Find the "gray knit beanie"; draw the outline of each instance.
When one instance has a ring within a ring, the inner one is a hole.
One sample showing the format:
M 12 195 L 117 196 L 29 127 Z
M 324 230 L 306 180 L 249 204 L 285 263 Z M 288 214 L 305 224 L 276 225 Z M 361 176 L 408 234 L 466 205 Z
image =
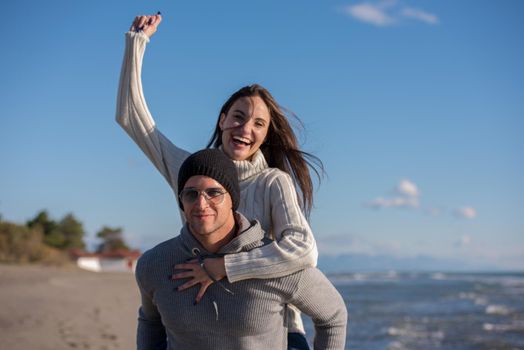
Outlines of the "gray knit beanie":
M 238 207 L 240 199 L 240 191 L 237 171 L 233 161 L 229 158 L 219 149 L 205 149 L 194 153 L 185 160 L 181 166 L 178 176 L 178 194 L 182 191 L 187 180 L 191 177 L 197 175 L 202 175 L 212 178 L 221 184 L 227 190 L 231 197 L 234 211 L 236 211 Z M 183 211 L 183 205 L 179 199 L 179 206 Z

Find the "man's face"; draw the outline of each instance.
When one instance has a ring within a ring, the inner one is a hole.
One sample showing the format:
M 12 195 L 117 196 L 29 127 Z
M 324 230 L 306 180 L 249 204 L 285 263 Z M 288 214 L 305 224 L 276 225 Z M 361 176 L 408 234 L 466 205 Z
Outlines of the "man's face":
M 186 220 L 192 233 L 196 238 L 213 235 L 219 239 L 226 236 L 234 225 L 234 217 L 231 197 L 220 183 L 209 177 L 200 175 L 196 175 L 188 179 L 180 195 L 180 199 L 182 203 Z M 195 190 L 199 193 L 194 201 L 195 193 L 189 190 Z M 194 196 L 183 196 L 184 192 L 189 193 Z

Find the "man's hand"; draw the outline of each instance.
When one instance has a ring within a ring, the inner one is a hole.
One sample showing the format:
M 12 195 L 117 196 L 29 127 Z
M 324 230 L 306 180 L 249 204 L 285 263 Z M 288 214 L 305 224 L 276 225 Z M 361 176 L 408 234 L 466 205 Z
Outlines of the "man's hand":
M 143 31 L 150 39 L 156 31 L 158 26 L 162 20 L 162 18 L 159 11 L 158 14 L 154 15 L 140 16 L 135 17 L 130 30 L 136 32 Z

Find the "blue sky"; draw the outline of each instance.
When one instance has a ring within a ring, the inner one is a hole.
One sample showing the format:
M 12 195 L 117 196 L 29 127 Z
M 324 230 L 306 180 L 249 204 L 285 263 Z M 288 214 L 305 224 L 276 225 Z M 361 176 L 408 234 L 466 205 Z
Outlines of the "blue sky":
M 23 222 L 45 208 L 57 219 L 71 211 L 84 222 L 89 243 L 103 225 L 122 226 L 131 245 L 146 249 L 178 233 L 180 222 L 176 201 L 168 185 L 114 121 L 116 92 L 126 31 L 135 15 L 162 11 L 164 21 L 149 46 L 144 60 L 143 79 L 146 98 L 160 130 L 181 147 L 195 151 L 205 146 L 223 101 L 240 86 L 257 82 L 267 87 L 281 104 L 295 112 L 305 122 L 304 148 L 322 158 L 328 174 L 318 189 L 311 222 L 322 256 L 345 253 L 386 254 L 400 257 L 426 255 L 484 265 L 488 262 L 504 268 L 524 269 L 524 185 L 524 45 L 524 2 L 516 0 L 426 1 L 267 1 L 261 2 L 229 1 L 184 2 L 164 1 L 2 1 L 0 8 L 5 17 L 0 26 L 4 36 L 1 63 L 0 212 L 5 220 Z

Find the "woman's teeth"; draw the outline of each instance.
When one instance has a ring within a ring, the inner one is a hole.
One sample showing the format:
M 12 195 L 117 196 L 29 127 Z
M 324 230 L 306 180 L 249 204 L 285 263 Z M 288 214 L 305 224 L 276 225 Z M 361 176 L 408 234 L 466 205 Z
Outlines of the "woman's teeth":
M 237 137 L 233 137 L 233 141 L 236 143 L 238 143 L 246 145 L 250 145 L 251 143 L 248 139 Z

